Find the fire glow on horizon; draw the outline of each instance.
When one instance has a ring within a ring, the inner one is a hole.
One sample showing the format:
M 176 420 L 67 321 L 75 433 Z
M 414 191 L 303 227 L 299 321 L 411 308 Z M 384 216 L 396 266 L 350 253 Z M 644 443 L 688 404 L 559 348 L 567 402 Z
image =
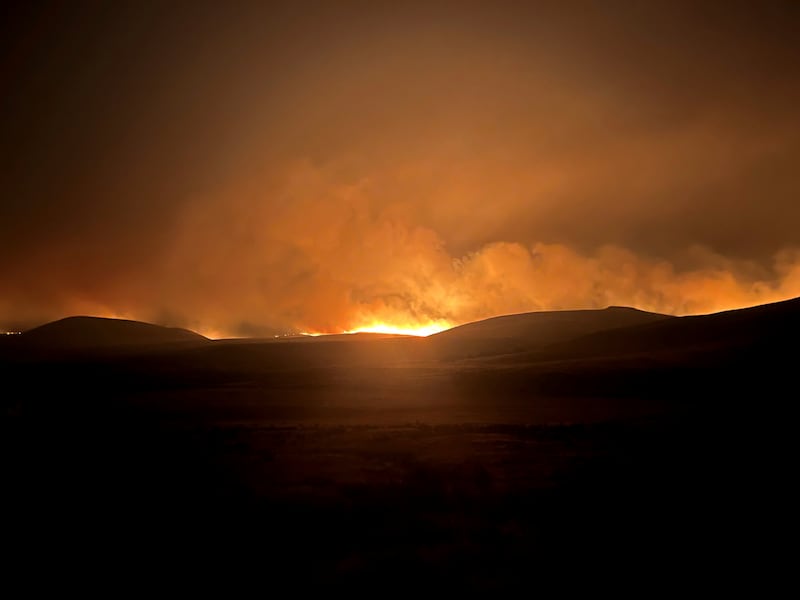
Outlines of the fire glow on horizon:
M 344 333 L 376 333 L 406 335 L 425 337 L 447 330 L 454 326 L 450 323 L 446 321 L 430 321 L 424 324 L 408 325 L 393 325 L 388 323 L 375 321 L 365 326 L 355 328 Z
M 103 315 L 189 329 L 211 338 L 270 338 L 312 333 L 374 332 L 423 336 L 493 316 L 533 311 L 593 309 L 614 305 L 673 315 L 703 314 L 800 297 L 800 180 L 797 175 L 800 127 L 798 12 L 764 3 L 701 3 L 623 0 L 589 9 L 563 2 L 280 3 L 217 3 L 207 9 L 186 11 L 177 3 L 135 3 L 135 9 L 64 5 L 61 18 L 33 9 L 3 14 L 3 44 L 12 60 L 0 66 L 4 82 L 1 151 L 15 165 L 0 177 L 0 332 L 24 330 L 70 315 Z
M 329 333 L 321 332 L 302 332 L 301 335 L 314 337 L 326 335 L 366 333 L 373 333 L 393 335 L 403 335 L 421 337 L 426 337 L 446 330 L 456 326 L 445 320 L 437 320 L 414 324 L 408 323 L 401 325 L 396 325 L 380 321 L 373 321 L 368 324 L 340 332 L 333 332 Z

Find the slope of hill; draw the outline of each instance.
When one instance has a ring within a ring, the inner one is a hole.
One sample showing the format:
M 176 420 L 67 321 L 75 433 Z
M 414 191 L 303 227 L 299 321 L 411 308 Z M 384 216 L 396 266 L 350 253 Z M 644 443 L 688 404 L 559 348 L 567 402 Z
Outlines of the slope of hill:
M 466 324 L 429 337 L 430 345 L 443 357 L 483 356 L 540 350 L 550 345 L 596 332 L 672 320 L 671 316 L 622 307 L 610 307 L 599 310 L 545 311 L 501 316 Z
M 544 348 L 510 355 L 486 355 L 471 363 L 471 369 L 455 378 L 464 393 L 489 399 L 518 397 L 527 399 L 544 397 L 631 398 L 641 405 L 658 398 L 667 400 L 674 405 L 683 404 L 695 411 L 718 412 L 717 418 L 752 409 L 751 398 L 765 405 L 783 397 L 795 387 L 796 342 L 800 334 L 800 298 L 777 303 L 707 315 L 679 317 L 624 328 L 610 329 L 554 343 Z
M 784 351 L 783 342 L 795 343 L 800 332 L 800 298 L 775 303 L 705 315 L 680 317 L 618 329 L 595 332 L 551 345 L 548 349 L 548 354 L 575 357 L 627 355 L 658 352 L 685 352 L 691 350 L 728 351 L 746 348 L 763 350 L 767 347 L 778 352 Z
M 124 347 L 186 342 L 205 342 L 207 338 L 189 330 L 177 328 L 170 328 L 137 321 L 83 316 L 76 316 L 58 320 L 24 332 L 19 337 L 19 342 L 26 346 L 35 346 L 57 348 L 73 348 L 77 349 L 111 347 Z

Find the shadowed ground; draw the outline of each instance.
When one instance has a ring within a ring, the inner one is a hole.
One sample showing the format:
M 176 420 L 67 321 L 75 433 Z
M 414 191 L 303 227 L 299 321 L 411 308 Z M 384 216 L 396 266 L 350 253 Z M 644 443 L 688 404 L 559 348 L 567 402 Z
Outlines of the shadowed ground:
M 510 589 L 565 570 L 603 569 L 609 575 L 633 570 L 681 579 L 697 572 L 709 576 L 709 564 L 752 565 L 762 558 L 769 532 L 783 525 L 791 501 L 788 458 L 794 444 L 786 433 L 794 354 L 785 351 L 784 340 L 797 337 L 798 303 L 794 302 L 688 320 L 624 312 L 643 322 L 619 325 L 619 310 L 513 317 L 548 323 L 547 342 L 531 340 L 535 327 L 498 350 L 497 337 L 470 334 L 469 353 L 456 354 L 469 329 L 453 330 L 454 346 L 445 335 L 427 339 L 390 338 L 353 341 L 264 341 L 251 343 L 139 338 L 120 347 L 3 339 L 2 379 L 14 386 L 4 397 L 6 516 L 16 564 L 36 568 L 81 564 L 146 578 L 165 569 L 170 573 L 235 574 L 239 579 L 290 583 L 299 589 L 319 585 L 369 590 L 390 581 L 393 589 L 430 585 L 465 591 Z M 552 323 L 569 321 L 560 337 Z

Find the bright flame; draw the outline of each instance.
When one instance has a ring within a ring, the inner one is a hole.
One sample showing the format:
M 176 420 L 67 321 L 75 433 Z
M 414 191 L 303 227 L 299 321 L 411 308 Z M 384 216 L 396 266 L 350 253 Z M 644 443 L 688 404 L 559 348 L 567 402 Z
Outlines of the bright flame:
M 452 324 L 446 321 L 441 320 L 439 321 L 430 321 L 426 324 L 408 325 L 402 326 L 394 325 L 383 322 L 375 321 L 367 325 L 359 327 L 347 331 L 344 333 L 360 333 L 364 332 L 375 333 L 409 335 L 424 337 L 443 331 L 452 327 Z
M 190 330 L 195 332 L 209 339 L 214 340 L 226 339 L 238 337 L 230 334 L 224 330 L 215 328 L 199 327 L 189 327 Z
M 303 331 L 298 335 L 307 336 L 319 336 L 341 334 L 375 333 L 424 337 L 452 328 L 454 326 L 451 322 L 444 320 L 438 320 L 420 324 L 396 325 L 387 323 L 382 321 L 372 321 L 365 325 L 344 331 L 336 332 Z

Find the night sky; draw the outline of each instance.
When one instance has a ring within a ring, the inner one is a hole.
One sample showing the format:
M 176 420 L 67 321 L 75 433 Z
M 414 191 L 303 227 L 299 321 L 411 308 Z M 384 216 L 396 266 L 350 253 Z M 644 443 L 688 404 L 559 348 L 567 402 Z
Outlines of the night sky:
M 212 335 L 266 335 L 284 331 L 339 332 L 383 324 L 396 327 L 445 326 L 510 312 L 623 305 L 676 314 L 702 313 L 800 296 L 800 2 L 706 2 L 581 2 L 32 2 L 0 7 L 0 329 L 21 329 L 73 314 L 125 317 L 188 327 Z

